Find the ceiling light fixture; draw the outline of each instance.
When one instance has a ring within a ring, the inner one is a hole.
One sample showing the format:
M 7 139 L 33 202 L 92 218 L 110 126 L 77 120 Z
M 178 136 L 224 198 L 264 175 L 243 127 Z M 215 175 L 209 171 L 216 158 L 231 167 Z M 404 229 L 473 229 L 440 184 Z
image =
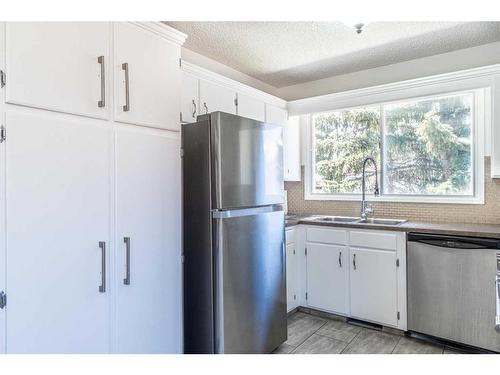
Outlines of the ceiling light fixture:
M 365 23 L 358 23 L 353 26 L 355 29 L 357 34 L 361 34 L 363 30 L 364 24 Z

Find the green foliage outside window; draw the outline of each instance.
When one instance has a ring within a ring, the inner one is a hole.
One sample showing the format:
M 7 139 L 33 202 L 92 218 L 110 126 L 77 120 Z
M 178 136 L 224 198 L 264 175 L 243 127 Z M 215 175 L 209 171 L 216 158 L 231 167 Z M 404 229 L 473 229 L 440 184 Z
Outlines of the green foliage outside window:
M 362 162 L 365 157 L 372 156 L 382 165 L 382 194 L 433 195 L 473 195 L 472 166 L 472 112 L 473 94 L 459 94 L 442 97 L 322 113 L 313 115 L 314 169 L 313 192 L 338 194 L 347 193 L 359 193 L 361 189 L 361 178 Z M 373 177 L 367 179 L 369 190 L 373 185 Z M 368 175 L 374 174 L 372 170 L 368 170 Z

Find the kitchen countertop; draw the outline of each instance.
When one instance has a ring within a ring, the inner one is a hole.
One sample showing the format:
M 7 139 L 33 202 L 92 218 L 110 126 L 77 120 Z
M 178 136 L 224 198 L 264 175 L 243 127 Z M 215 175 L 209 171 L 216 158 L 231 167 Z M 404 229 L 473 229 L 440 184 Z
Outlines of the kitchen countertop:
M 306 224 L 322 226 L 326 226 L 350 228 L 372 229 L 398 231 L 434 234 L 456 235 L 461 236 L 477 237 L 500 238 L 500 225 L 494 224 L 488 224 L 472 223 L 468 224 L 462 223 L 419 222 L 408 221 L 398 225 L 387 225 L 373 224 L 353 223 L 321 222 L 314 219 L 317 215 L 305 216 L 291 215 L 286 218 L 285 226 L 290 227 L 299 224 Z

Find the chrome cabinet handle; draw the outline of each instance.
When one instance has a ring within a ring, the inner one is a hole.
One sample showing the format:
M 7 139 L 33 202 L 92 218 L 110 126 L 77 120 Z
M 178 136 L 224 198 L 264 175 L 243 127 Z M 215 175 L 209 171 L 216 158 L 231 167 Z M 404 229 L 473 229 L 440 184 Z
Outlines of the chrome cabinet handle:
M 98 107 L 101 107 L 99 108 L 105 107 L 105 95 L 106 97 L 105 88 L 105 63 L 104 56 L 99 56 L 98 59 L 98 63 L 100 64 L 101 86 L 101 100 L 98 101 Z
M 356 254 L 354 254 L 353 257 L 353 267 L 355 271 L 356 269 Z
M 495 330 L 500 333 L 500 276 L 497 275 L 495 280 L 496 298 L 496 307 L 495 326 Z
M 0 70 L 0 88 L 3 88 L 5 85 L 5 74 L 3 70 Z
M 208 108 L 206 102 L 204 102 L 203 105 L 205 110 L 205 114 L 208 114 Z
M 194 98 L 192 101 L 193 108 L 192 117 L 194 118 L 196 114 L 197 108 Z
M 105 293 L 106 291 L 106 242 L 102 241 L 99 241 L 99 247 L 101 250 L 101 284 L 99 287 L 99 292 L 101 293 Z
M 130 111 L 130 107 L 129 88 L 129 70 L 128 63 L 123 63 L 122 66 L 122 70 L 126 71 L 125 72 L 125 95 L 126 103 L 123 107 L 123 111 L 126 112 Z
M 342 252 L 339 252 L 339 257 L 338 259 L 339 267 L 342 267 Z
M 123 238 L 126 248 L 126 276 L 123 280 L 124 285 L 130 285 L 130 237 L 125 237 Z

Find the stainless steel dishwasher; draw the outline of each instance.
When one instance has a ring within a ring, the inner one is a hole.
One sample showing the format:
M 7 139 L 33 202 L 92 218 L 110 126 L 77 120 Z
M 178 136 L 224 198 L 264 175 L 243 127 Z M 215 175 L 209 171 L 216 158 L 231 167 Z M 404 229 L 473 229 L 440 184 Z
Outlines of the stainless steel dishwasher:
M 408 330 L 494 351 L 500 352 L 500 241 L 494 239 L 421 234 L 409 232 L 407 253 L 408 311 Z

